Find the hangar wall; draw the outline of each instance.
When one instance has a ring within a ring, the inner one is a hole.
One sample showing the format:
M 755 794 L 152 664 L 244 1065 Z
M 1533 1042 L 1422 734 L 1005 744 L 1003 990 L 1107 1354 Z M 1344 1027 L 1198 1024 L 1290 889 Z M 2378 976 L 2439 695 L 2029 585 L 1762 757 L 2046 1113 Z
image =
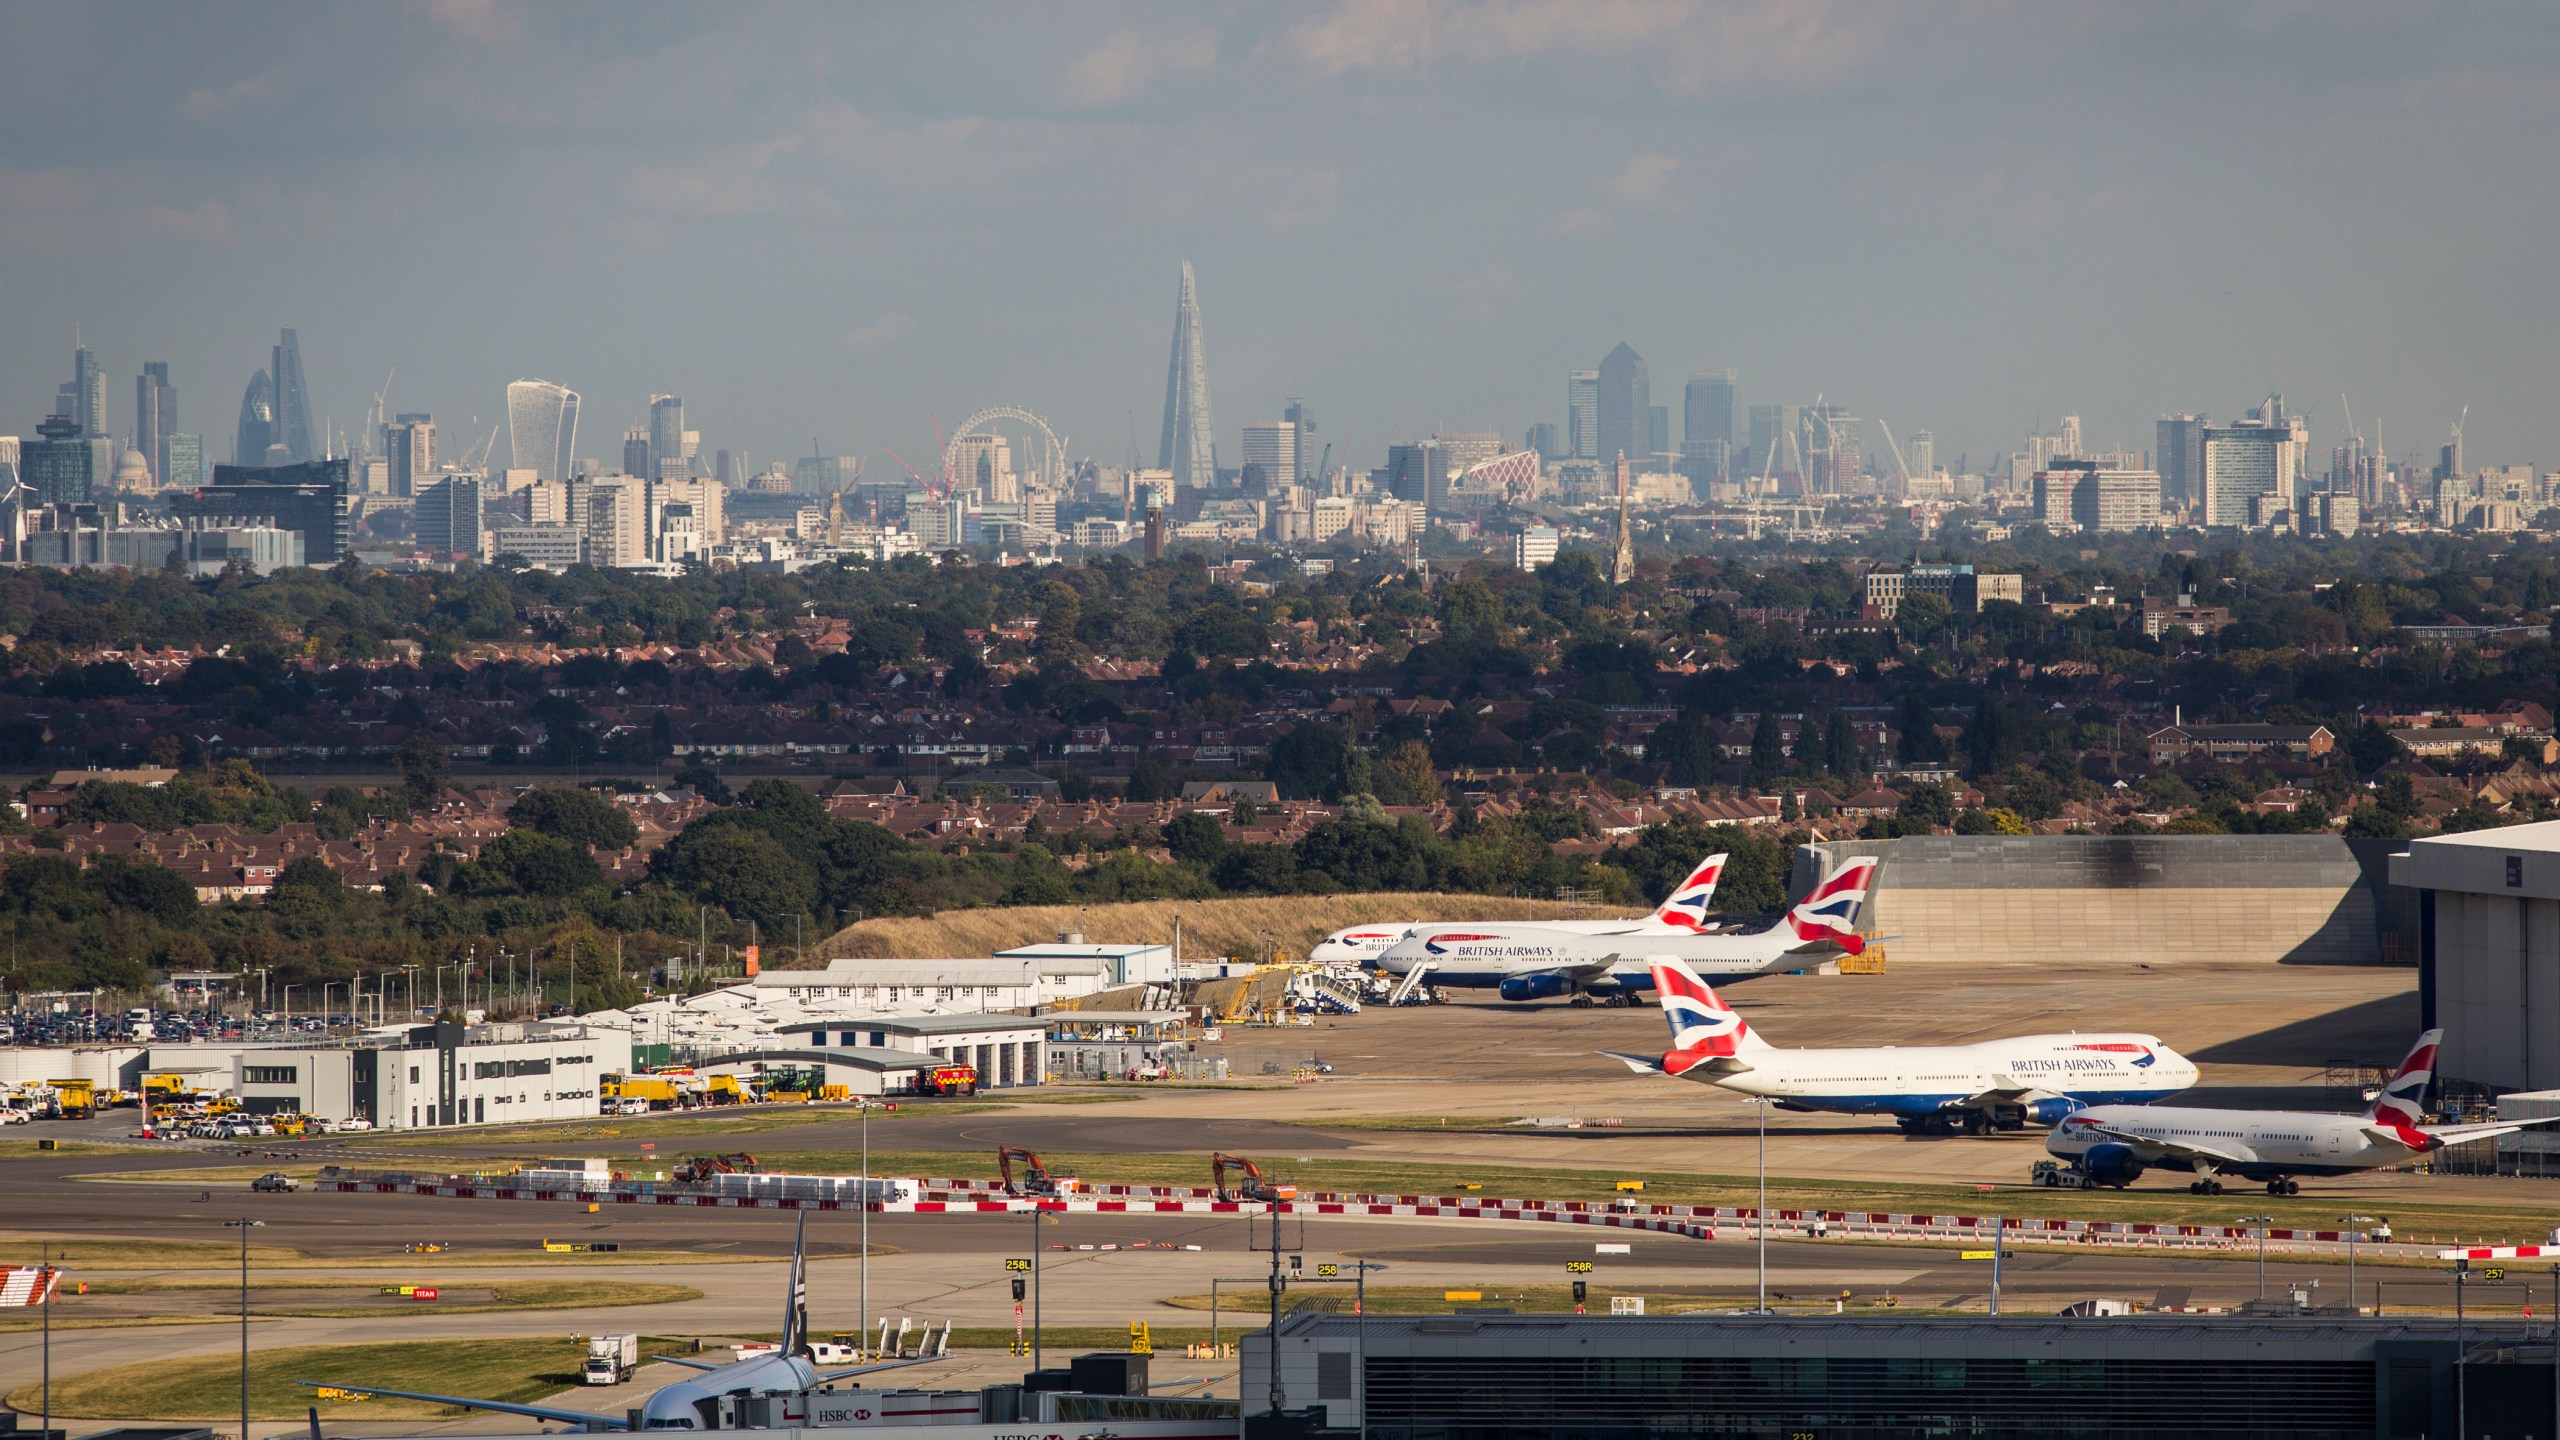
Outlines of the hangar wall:
M 2438 1079 L 2503 1091 L 2560 1088 L 2560 821 L 2416 839 L 2394 865 L 2394 880 L 2421 896 L 2430 918 L 2421 971 L 2421 1006 L 2425 1024 L 2445 1029 L 2437 1067 Z
M 1876 854 L 1882 863 L 1860 929 L 1885 937 L 1892 963 L 2003 962 L 2374 964 L 2383 960 L 2385 935 L 2413 937 L 2417 927 L 2414 903 L 2391 893 L 2384 876 L 2391 841 L 2351 841 L 2332 836 L 2214 836 L 1926 836 L 1884 841 L 1846 840 L 1806 846 L 1795 856 L 1794 888 L 1809 888 L 1818 870 L 1849 854 Z

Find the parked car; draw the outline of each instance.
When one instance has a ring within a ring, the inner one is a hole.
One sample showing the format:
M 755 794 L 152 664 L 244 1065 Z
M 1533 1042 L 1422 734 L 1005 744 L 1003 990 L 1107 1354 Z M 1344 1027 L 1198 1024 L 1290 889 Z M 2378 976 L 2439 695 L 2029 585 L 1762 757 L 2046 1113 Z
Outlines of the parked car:
M 277 1193 L 292 1193 L 298 1189 L 298 1183 L 292 1178 L 280 1172 L 270 1172 L 251 1181 L 251 1189 L 256 1192 Z
M 328 1122 L 328 1131 L 335 1132 L 369 1131 L 374 1128 L 373 1122 L 367 1118 L 358 1116 L 342 1120 Z

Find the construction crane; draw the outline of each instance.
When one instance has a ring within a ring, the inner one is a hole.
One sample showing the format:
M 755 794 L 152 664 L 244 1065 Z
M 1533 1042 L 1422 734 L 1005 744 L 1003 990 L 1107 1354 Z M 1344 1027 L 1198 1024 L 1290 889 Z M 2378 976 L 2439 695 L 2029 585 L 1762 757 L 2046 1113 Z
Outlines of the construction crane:
M 1273 1203 L 1296 1200 L 1298 1192 L 1296 1186 L 1269 1182 L 1256 1164 L 1248 1158 L 1218 1152 L 1211 1155 L 1214 1197 L 1219 1202 L 1246 1201 Z M 1227 1183 L 1227 1173 L 1230 1168 L 1241 1169 L 1245 1183 L 1231 1191 Z
M 999 1146 L 996 1152 L 1003 1188 L 1006 1194 L 1016 1196 L 1055 1197 L 1062 1193 L 1061 1182 L 1050 1174 L 1037 1154 L 1025 1148 L 1013 1146 Z M 1016 1160 L 1022 1161 L 1026 1168 L 1026 1175 L 1018 1185 L 1015 1179 L 1013 1165 Z
M 1907 488 L 1912 479 L 1903 455 L 1893 437 L 1888 424 L 1880 416 L 1876 423 L 1887 442 L 1890 452 L 1894 459 L 1903 484 Z

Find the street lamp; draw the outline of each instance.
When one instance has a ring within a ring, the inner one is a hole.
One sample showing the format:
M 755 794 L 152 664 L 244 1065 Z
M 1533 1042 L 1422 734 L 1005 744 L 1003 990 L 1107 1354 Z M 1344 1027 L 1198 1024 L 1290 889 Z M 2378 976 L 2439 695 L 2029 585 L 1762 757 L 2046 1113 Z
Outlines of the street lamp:
M 2274 1217 L 2266 1215 L 2248 1215 L 2239 1217 L 2240 1223 L 2256 1225 L 2258 1229 L 2258 1248 L 2257 1277 L 2258 1299 L 2262 1301 L 2266 1298 L 2265 1271 L 2265 1257 L 2268 1234 L 2267 1227 L 2271 1225 Z
M 2349 1214 L 2338 1218 L 2338 1223 L 2346 1227 L 2349 1247 L 2349 1296 L 2351 1316 L 2359 1314 L 2355 1274 L 2357 1245 L 2359 1238 L 2358 1226 L 2373 1222 L 2374 1217 L 2360 1214 Z
M 240 1334 L 240 1355 L 239 1384 L 241 1440 L 249 1440 L 250 1411 L 249 1406 L 248 1275 L 248 1230 L 263 1227 L 264 1221 L 243 1218 L 224 1222 L 226 1227 L 239 1229 L 241 1236 L 239 1306 Z
M 1766 1126 L 1769 1102 L 1766 1097 L 1753 1097 L 1758 1123 L 1758 1198 L 1755 1214 L 1757 1230 L 1757 1312 L 1768 1313 L 1767 1264 L 1768 1217 L 1767 1201 Z

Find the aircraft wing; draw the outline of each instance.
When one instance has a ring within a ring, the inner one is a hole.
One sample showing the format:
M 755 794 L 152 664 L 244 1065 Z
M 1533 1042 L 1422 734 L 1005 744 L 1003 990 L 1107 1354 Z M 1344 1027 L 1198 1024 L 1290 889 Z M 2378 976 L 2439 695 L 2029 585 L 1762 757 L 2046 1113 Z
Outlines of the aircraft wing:
M 619 1431 L 629 1429 L 627 1416 L 611 1416 L 567 1409 L 463 1397 L 397 1390 L 334 1382 L 296 1381 L 305 1387 L 341 1389 L 363 1395 L 410 1399 L 474 1409 L 516 1414 L 563 1423 Z
M 670 1363 L 701 1371 L 708 1371 L 723 1368 L 720 1364 L 693 1359 L 661 1355 L 651 1355 L 651 1361 L 661 1363 Z
M 2092 1133 L 2109 1140 L 2147 1150 L 2162 1152 L 2169 1156 L 2193 1162 L 2200 1161 L 2219 1166 L 2256 1164 L 2257 1158 L 2193 1141 L 2164 1139 L 2139 1135 L 2100 1124 L 2085 1124 L 2080 1127 L 2084 1133 Z
M 933 1362 L 947 1357 L 939 1356 L 927 1356 L 871 1364 L 852 1368 L 819 1373 L 816 1378 L 821 1383 L 828 1383 L 847 1378 L 882 1371 L 896 1369 Z
M 2533 1126 L 2560 1122 L 2560 1116 L 2535 1119 L 2418 1127 L 2421 1133 L 2433 1141 L 2450 1144 L 2514 1133 Z M 2405 1145 L 2406 1141 L 2400 1134 L 2382 1127 L 2369 1126 L 2365 1133 L 2375 1138 Z
M 1609 1051 L 1604 1050 L 1596 1053 L 1619 1061 L 1635 1073 L 1658 1075 L 1664 1073 L 1658 1056 Z
M 1742 1073 L 1755 1068 L 1746 1062 L 1731 1056 L 1706 1057 L 1681 1074 L 1701 1078 Z M 1603 1050 L 1597 1053 L 1619 1061 L 1637 1074 L 1668 1075 L 1660 1057 L 1656 1056 Z

